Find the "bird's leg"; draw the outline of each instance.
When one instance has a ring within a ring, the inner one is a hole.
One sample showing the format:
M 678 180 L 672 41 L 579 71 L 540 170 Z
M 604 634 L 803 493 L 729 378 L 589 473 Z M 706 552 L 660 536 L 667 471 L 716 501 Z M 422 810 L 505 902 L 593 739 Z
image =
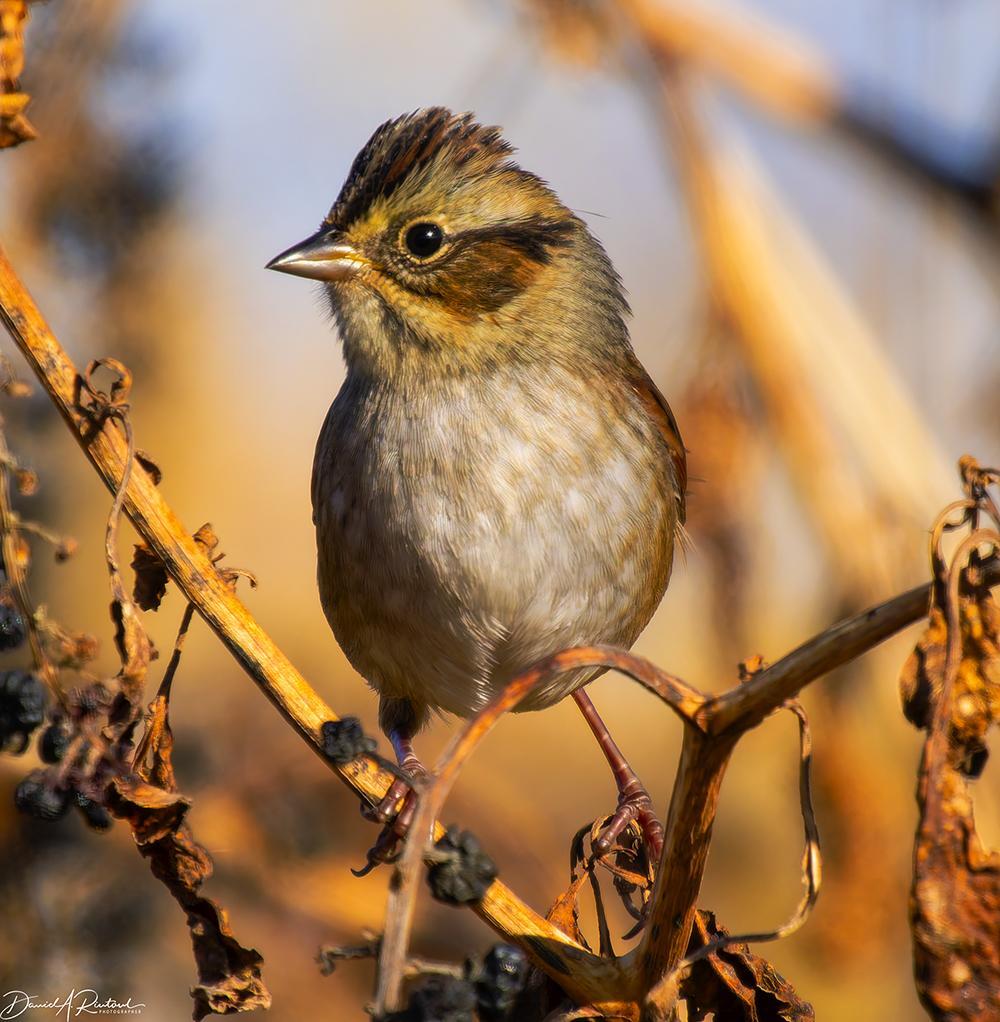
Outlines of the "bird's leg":
M 393 781 L 382 800 L 374 811 L 374 818 L 379 822 L 386 823 L 395 818 L 397 829 L 401 827 L 404 834 L 414 810 L 415 804 L 412 786 L 406 780 L 397 777 Z M 391 728 L 388 733 L 400 769 L 411 778 L 415 780 L 426 776 L 426 770 L 414 751 L 412 737 L 408 730 L 401 728 Z
M 391 821 L 398 837 L 403 837 L 414 810 L 415 800 L 409 780 L 416 780 L 426 776 L 426 771 L 413 749 L 413 737 L 426 720 L 427 710 L 407 699 L 393 698 L 382 696 L 379 709 L 379 723 L 392 745 L 398 765 L 407 778 L 395 778 L 380 803 L 365 814 L 375 821 L 385 824 Z
M 395 778 L 378 805 L 374 807 L 363 806 L 362 811 L 367 818 L 384 825 L 375 845 L 368 851 L 366 865 L 359 870 L 352 870 L 356 876 L 364 876 L 380 864 L 395 858 L 410 825 L 416 806 L 414 783 L 428 773 L 413 750 L 412 737 L 421 720 L 409 702 L 383 699 L 380 709 L 380 722 L 393 747 L 398 765 L 408 778 Z
M 602 856 L 612 849 L 618 836 L 630 822 L 635 821 L 641 829 L 652 862 L 658 862 L 663 844 L 663 827 L 655 816 L 651 798 L 641 781 L 620 750 L 585 690 L 580 689 L 572 694 L 580 710 L 596 738 L 612 770 L 618 790 L 618 803 L 616 811 L 608 824 L 602 831 L 594 846 L 597 853 Z

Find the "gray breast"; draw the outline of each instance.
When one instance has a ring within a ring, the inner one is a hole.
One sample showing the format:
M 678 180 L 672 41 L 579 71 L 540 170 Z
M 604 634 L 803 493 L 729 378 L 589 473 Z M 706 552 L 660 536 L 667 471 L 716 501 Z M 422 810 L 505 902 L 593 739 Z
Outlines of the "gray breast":
M 630 645 L 656 608 L 669 576 L 674 526 L 669 469 L 651 425 L 627 396 L 596 390 L 567 372 L 559 379 L 531 376 L 451 381 L 414 403 L 398 392 L 369 390 L 349 380 L 332 407 L 318 445 L 314 484 L 321 598 L 334 633 L 355 667 L 379 691 L 467 715 L 476 711 L 515 673 L 551 652 L 568 645 L 602 642 Z M 524 709 L 553 703 L 585 679 L 578 674 L 538 694 Z

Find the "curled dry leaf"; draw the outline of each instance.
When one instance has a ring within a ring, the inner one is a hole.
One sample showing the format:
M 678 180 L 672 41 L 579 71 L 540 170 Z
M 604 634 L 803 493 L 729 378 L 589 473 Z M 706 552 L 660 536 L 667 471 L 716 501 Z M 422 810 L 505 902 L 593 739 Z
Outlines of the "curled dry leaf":
M 210 899 L 198 897 L 186 908 L 200 981 L 192 990 L 195 1006 L 193 1017 L 196 1022 L 212 1013 L 225 1014 L 271 1007 L 271 996 L 263 982 L 260 970 L 262 958 L 255 949 L 244 947 L 233 937 L 225 910 Z
M 135 544 L 131 565 L 135 574 L 133 597 L 140 608 L 147 611 L 158 610 L 166 591 L 169 576 L 163 563 L 158 554 L 145 543 Z M 210 524 L 206 523 L 194 533 L 193 538 L 209 560 L 213 560 L 219 540 Z M 148 472 L 151 461 L 144 464 Z M 159 480 L 154 474 L 154 482 Z
M 911 907 L 915 970 L 918 992 L 931 1017 L 942 1022 L 986 1022 L 1000 1017 L 1000 853 L 985 851 L 976 832 L 972 801 L 965 777 L 977 774 L 985 761 L 987 729 L 1000 719 L 1000 611 L 988 590 L 975 585 L 967 577 L 954 589 L 953 616 L 934 605 L 928 625 L 903 670 L 902 687 L 907 717 L 927 731 L 919 777 L 918 796 L 920 819 L 916 837 Z M 951 633 L 956 621 L 960 634 L 956 639 Z M 951 573 L 963 568 L 959 561 Z
M 135 841 L 142 848 L 168 837 L 180 827 L 191 803 L 186 797 L 134 778 L 115 778 L 112 783 L 112 793 L 109 797 L 109 804 L 117 816 L 129 822 Z
M 141 854 L 149 860 L 152 873 L 165 884 L 186 914 L 200 982 L 192 989 L 195 1021 L 214 1013 L 229 1013 L 270 1007 L 271 997 L 261 977 L 262 956 L 255 949 L 245 947 L 234 938 L 224 908 L 198 893 L 202 883 L 212 875 L 212 863 L 208 852 L 196 841 L 184 820 L 191 801 L 175 791 L 171 754 L 172 738 L 167 717 L 167 701 L 161 696 L 155 704 L 150 737 L 135 778 L 117 778 L 112 785 L 111 803 L 116 814 L 127 819 Z
M 789 984 L 768 962 L 752 953 L 747 944 L 733 944 L 693 963 L 689 974 L 680 983 L 680 996 L 687 1002 L 688 1018 L 693 1022 L 698 1022 L 709 1017 L 730 1022 L 807 1022 L 816 1018 L 811 1005 L 799 998 Z M 698 910 L 688 952 L 692 953 L 709 943 L 728 936 L 727 931 L 717 924 L 714 913 Z
M 166 591 L 168 577 L 165 567 L 157 554 L 143 542 L 135 545 L 131 566 L 134 572 L 133 599 L 143 611 L 153 611 L 158 610 Z
M 162 471 L 156 462 L 144 451 L 137 449 L 135 453 L 135 458 L 137 462 L 147 473 L 151 478 L 155 486 L 159 485 L 163 477 Z

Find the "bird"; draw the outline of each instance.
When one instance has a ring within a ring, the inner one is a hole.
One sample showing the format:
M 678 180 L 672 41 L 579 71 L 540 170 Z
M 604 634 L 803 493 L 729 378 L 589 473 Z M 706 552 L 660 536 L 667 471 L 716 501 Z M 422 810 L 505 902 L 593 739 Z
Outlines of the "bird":
M 336 200 L 316 232 L 271 260 L 270 269 L 319 281 L 342 344 L 346 376 L 327 413 L 316 447 L 311 486 L 320 600 L 333 634 L 349 661 L 379 696 L 379 721 L 407 778 L 426 773 L 412 741 L 435 711 L 471 718 L 521 672 L 561 648 L 597 644 L 631 647 L 663 599 L 685 522 L 686 454 L 675 416 L 632 349 L 624 285 L 597 237 L 541 177 L 521 168 L 499 128 L 478 123 L 474 115 L 431 106 L 385 121 L 357 154 Z M 615 743 L 584 687 L 600 670 L 578 668 L 533 691 L 517 710 L 542 710 L 572 694 L 608 760 L 618 788 L 618 805 L 595 846 L 605 853 L 633 819 L 657 856 L 663 835 L 647 791 Z M 397 779 L 374 814 L 385 824 L 401 818 L 410 790 Z

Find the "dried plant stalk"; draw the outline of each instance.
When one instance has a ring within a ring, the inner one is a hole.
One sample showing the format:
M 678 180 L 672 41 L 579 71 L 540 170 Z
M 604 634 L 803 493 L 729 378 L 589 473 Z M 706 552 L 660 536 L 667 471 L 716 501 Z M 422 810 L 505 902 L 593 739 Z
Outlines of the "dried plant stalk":
M 731 750 L 742 733 L 756 725 L 812 680 L 860 655 L 906 625 L 926 615 L 931 586 L 914 589 L 835 626 L 743 684 L 707 701 L 673 679 L 685 719 L 685 738 L 667 826 L 667 837 L 643 942 L 634 953 L 615 959 L 595 955 L 526 905 L 497 880 L 472 908 L 508 941 L 518 945 L 579 1004 L 604 1005 L 621 1017 L 622 1004 L 641 1004 L 646 992 L 675 968 L 687 950 L 719 789 Z M 318 752 L 322 752 L 321 725 L 337 718 L 262 630 L 223 577 L 165 503 L 148 463 L 137 463 L 124 490 L 124 510 L 185 595 L 290 724 Z M 111 422 L 95 427 L 91 410 L 80 401 L 85 382 L 55 338 L 7 260 L 0 251 L 0 317 L 105 483 L 117 492 L 128 458 L 127 442 Z M 336 770 L 360 796 L 374 803 L 384 794 L 391 776 L 365 755 Z M 984 585 L 1000 581 L 1000 567 L 993 561 L 984 568 Z M 567 651 L 562 657 L 580 656 L 580 651 Z

